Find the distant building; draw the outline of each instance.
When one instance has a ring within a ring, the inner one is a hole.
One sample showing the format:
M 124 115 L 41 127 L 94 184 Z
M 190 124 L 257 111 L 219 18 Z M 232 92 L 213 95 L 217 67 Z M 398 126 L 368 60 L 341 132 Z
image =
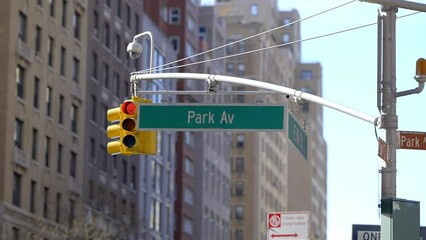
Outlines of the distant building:
M 83 200 L 84 151 L 87 143 L 82 134 L 84 130 L 86 95 L 86 56 L 88 12 L 87 1 L 17 1 L 2 1 L 2 5 L 0 17 L 2 24 L 0 28 L 1 38 L 0 68 L 3 76 L 0 80 L 0 98 L 2 103 L 2 110 L 0 114 L 0 197 L 0 239 L 54 238 L 58 236 L 69 227 L 81 221 Z
M 322 133 L 322 106 L 315 105 L 305 114 L 301 113 L 296 117 L 300 124 L 306 123 L 309 142 L 308 147 L 308 160 L 304 158 L 288 139 L 286 133 L 274 133 L 264 132 L 252 133 L 242 132 L 233 134 L 232 158 L 231 237 L 236 240 L 251 239 L 262 239 L 266 237 L 267 213 L 277 211 L 311 211 L 311 231 L 316 238 L 326 239 L 326 148 Z M 294 10 L 285 12 L 278 12 L 275 0 L 265 1 L 222 0 L 217 2 L 216 7 L 227 23 L 228 43 L 240 41 L 227 47 L 227 55 L 239 55 L 226 60 L 227 74 L 258 80 L 304 90 L 309 86 L 316 94 L 321 95 L 321 70 L 320 65 L 306 65 L 301 62 L 301 50 L 299 43 L 289 43 L 300 39 L 300 27 L 299 23 L 247 40 L 239 41 L 255 34 L 287 24 L 299 19 L 298 11 Z M 291 102 L 282 97 L 270 96 L 258 96 L 254 97 L 241 95 L 236 97 L 235 102 L 246 103 L 262 102 L 269 103 L 282 103 L 287 102 L 287 109 L 290 109 Z M 299 77 L 302 70 L 310 70 L 313 78 L 311 83 L 306 86 L 306 82 Z M 281 47 L 245 55 L 241 53 L 281 44 Z M 298 111 L 303 112 L 308 105 L 299 106 L 292 104 L 295 116 Z M 235 90 L 257 90 L 241 86 L 235 86 Z

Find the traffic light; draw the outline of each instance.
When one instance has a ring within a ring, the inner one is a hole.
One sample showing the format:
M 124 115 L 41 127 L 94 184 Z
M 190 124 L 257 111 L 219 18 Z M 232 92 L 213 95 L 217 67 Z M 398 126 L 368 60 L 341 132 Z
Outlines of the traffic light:
M 107 112 L 107 120 L 115 124 L 107 127 L 107 136 L 115 141 L 113 141 L 108 143 L 107 148 L 107 152 L 112 155 L 117 154 L 121 154 L 129 156 L 136 154 L 156 154 L 157 147 L 156 143 L 157 133 L 156 131 L 137 131 L 137 103 L 151 103 L 151 99 L 141 99 L 137 97 L 132 97 L 132 100 L 127 100 L 117 108 L 109 109 Z

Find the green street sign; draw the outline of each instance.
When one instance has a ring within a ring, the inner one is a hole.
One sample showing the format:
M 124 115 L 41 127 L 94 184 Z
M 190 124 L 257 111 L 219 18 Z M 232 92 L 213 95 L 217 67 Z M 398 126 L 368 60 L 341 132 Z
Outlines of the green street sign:
M 138 104 L 138 111 L 137 130 L 159 130 L 163 129 L 174 130 L 206 131 L 213 130 L 240 131 L 240 130 L 251 131 L 283 131 L 285 127 L 284 120 L 285 109 L 283 105 L 197 105 L 193 104 L 185 105 L 178 104 L 174 105 L 156 104 Z
M 307 135 L 299 125 L 292 115 L 289 112 L 288 117 L 288 137 L 290 140 L 304 157 L 306 160 L 307 158 Z

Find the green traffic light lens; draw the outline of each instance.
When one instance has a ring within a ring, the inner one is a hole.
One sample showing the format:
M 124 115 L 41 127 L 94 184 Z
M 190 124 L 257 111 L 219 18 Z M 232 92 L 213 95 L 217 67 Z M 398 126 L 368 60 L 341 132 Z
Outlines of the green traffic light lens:
M 136 139 L 135 136 L 131 135 L 128 135 L 124 137 L 122 141 L 125 146 L 129 148 L 133 147 L 136 143 Z

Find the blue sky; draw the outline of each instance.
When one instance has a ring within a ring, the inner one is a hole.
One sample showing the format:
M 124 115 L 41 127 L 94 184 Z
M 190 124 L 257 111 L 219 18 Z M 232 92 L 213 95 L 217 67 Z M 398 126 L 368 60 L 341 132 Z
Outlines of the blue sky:
M 324 108 L 324 133 L 328 146 L 328 240 L 351 239 L 352 224 L 380 224 L 379 210 L 377 206 L 381 197 L 381 178 L 378 171 L 383 162 L 377 155 L 378 147 L 374 127 L 370 124 L 330 109 Z M 321 62 L 323 69 L 323 98 L 345 105 L 373 116 L 380 116 L 376 106 L 377 25 L 302 43 L 302 58 L 304 62 Z M 397 20 L 397 87 L 399 92 L 417 87 L 417 83 L 414 79 L 416 60 L 421 57 L 426 58 L 426 13 L 421 13 Z M 379 5 L 356 1 L 346 6 L 302 22 L 301 27 L 302 40 L 308 38 L 376 22 Z M 421 225 L 426 227 L 426 188 L 422 185 L 426 183 L 426 151 L 412 150 L 397 150 L 397 198 L 420 201 L 421 215 Z M 397 113 L 399 117 L 398 130 L 426 132 L 426 89 L 423 93 L 397 98 Z M 283 10 L 294 8 L 299 11 L 301 18 L 304 18 L 349 1 L 350 0 L 278 0 L 279 8 Z M 398 17 L 414 12 L 409 10 L 399 9 Z M 378 135 L 385 139 L 384 131 L 378 129 Z M 213 0 L 204 0 L 205 4 Z M 418 1 L 426 4 L 426 0 Z

